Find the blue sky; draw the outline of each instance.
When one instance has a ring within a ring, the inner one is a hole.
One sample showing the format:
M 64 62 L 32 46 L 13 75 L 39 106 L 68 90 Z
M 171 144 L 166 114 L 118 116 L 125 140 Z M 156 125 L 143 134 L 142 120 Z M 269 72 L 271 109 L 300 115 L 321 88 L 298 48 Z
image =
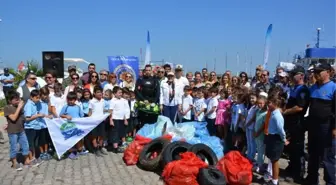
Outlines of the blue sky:
M 2 21 L 0 25 L 0 55 L 5 66 L 14 67 L 21 61 L 32 59 L 41 60 L 41 51 L 60 50 L 65 52 L 65 57 L 80 57 L 97 64 L 98 68 L 107 68 L 107 56 L 120 55 L 133 55 L 138 56 L 142 47 L 144 52 L 146 44 L 146 31 L 150 30 L 151 40 L 152 60 L 165 60 L 184 65 L 188 71 L 199 70 L 208 63 L 208 68 L 213 69 L 215 57 L 217 61 L 216 71 L 220 73 L 225 71 L 225 53 L 228 52 L 228 68 L 234 71 L 242 71 L 247 67 L 249 73 L 250 63 L 245 66 L 245 52 L 249 62 L 252 57 L 253 65 L 262 64 L 266 29 L 271 22 L 273 25 L 273 29 L 269 62 L 269 68 L 273 70 L 279 60 L 291 59 L 295 53 L 304 51 L 306 44 L 313 44 L 316 37 L 315 28 L 324 26 L 321 45 L 327 47 L 335 46 L 335 0 L 285 0 L 281 1 L 269 0 L 237 0 L 233 1 L 221 0 L 211 0 L 207 1 L 195 0 L 171 0 L 167 1 L 151 0 L 127 0 L 123 1 L 109 0 L 94 1 L 84 0 L 80 1 L 76 0 L 42 1 L 7 0 L 0 2 L 0 17 Z M 237 51 L 240 56 L 240 65 L 236 64 Z

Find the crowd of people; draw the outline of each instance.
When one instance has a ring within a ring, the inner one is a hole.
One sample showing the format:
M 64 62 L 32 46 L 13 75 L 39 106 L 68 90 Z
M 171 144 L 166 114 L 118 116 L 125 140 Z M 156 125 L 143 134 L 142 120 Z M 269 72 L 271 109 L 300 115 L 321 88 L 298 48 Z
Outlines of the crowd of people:
M 92 152 L 99 157 L 105 155 L 110 151 L 117 153 L 123 152 L 128 142 L 131 142 L 137 131 L 146 123 L 155 123 L 158 115 L 138 110 L 135 106 L 136 101 L 159 104 L 161 114 L 167 117 L 175 124 L 192 121 L 207 122 L 207 128 L 210 135 L 219 137 L 225 147 L 225 151 L 238 150 L 254 164 L 253 170 L 259 173 L 263 173 L 267 184 L 279 184 L 279 160 L 285 152 L 288 156 L 289 164 L 286 170 L 286 180 L 306 184 L 318 184 L 318 170 L 322 162 L 324 169 L 324 179 L 327 184 L 335 184 L 335 146 L 336 142 L 335 117 L 335 104 L 336 84 L 332 80 L 335 76 L 334 69 L 328 64 L 323 63 L 311 67 L 307 70 L 300 66 L 296 66 L 292 71 L 286 71 L 279 66 L 276 70 L 275 78 L 270 78 L 270 73 L 261 66 L 257 66 L 255 76 L 250 79 L 245 71 L 236 76 L 227 70 L 219 79 L 214 71 L 209 72 L 205 67 L 201 72 L 183 74 L 183 65 L 177 65 L 173 71 L 169 64 L 154 69 L 148 64 L 140 73 L 140 77 L 136 80 L 133 74 L 125 72 L 121 77 L 104 69 L 98 73 L 94 64 L 89 64 L 88 70 L 81 78 L 76 72 L 76 66 L 68 66 L 69 77 L 63 79 L 62 83 L 57 82 L 56 74 L 52 71 L 45 73 L 46 86 L 39 88 L 36 84 L 36 75 L 32 73 L 27 74 L 25 84 L 14 91 L 11 87 L 6 89 L 6 96 L 8 103 L 4 111 L 8 122 L 7 129 L 10 145 L 10 157 L 14 169 L 21 170 L 22 166 L 16 162 L 16 143 L 20 144 L 23 156 L 26 156 L 24 165 L 37 166 L 43 161 L 51 158 L 49 150 L 53 148 L 44 118 L 59 117 L 70 120 L 74 118 L 103 115 L 110 112 L 110 117 L 99 125 L 86 137 L 69 150 L 68 158 L 77 159 L 79 155 L 86 155 L 88 146 L 92 147 Z M 308 130 L 308 175 L 304 180 L 305 170 L 305 134 Z M 5 87 L 14 84 L 8 77 L 0 79 Z M 39 147 L 40 152 L 39 159 L 35 154 L 35 147 Z M 263 163 L 267 157 L 267 166 Z M 118 83 L 120 77 L 122 82 Z

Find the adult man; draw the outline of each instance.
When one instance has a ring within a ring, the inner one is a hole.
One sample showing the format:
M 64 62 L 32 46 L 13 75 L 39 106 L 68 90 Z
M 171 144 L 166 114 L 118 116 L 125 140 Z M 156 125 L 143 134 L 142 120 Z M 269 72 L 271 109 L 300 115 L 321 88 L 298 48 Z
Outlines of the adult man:
M 276 74 L 274 78 L 273 79 L 273 83 L 275 84 L 280 82 L 280 73 L 281 75 L 284 71 L 284 68 L 280 67 L 277 67 L 276 72 Z
M 104 87 L 107 83 L 108 84 L 107 78 L 109 74 L 109 72 L 107 70 L 103 69 L 100 71 L 100 83 L 102 88 L 104 89 Z
M 207 74 L 208 71 L 207 68 L 203 68 L 202 71 L 202 77 L 206 76 L 204 75 Z
M 165 75 L 165 71 L 163 67 L 161 67 L 157 69 L 157 76 L 156 76 L 159 83 L 161 84 L 162 82 L 166 82 L 167 81 L 167 77 L 163 76 Z
M 183 92 L 183 88 L 187 85 L 189 85 L 189 83 L 188 79 L 183 76 L 183 66 L 181 65 L 176 65 L 175 72 L 175 78 L 176 83 L 181 84 L 182 90 L 181 92 Z
M 256 67 L 256 69 L 255 76 L 253 78 L 251 84 L 253 89 L 254 87 L 255 89 L 256 83 L 257 85 L 260 81 L 263 69 L 263 66 L 259 65 Z
M 135 89 L 136 100 L 141 101 L 152 103 L 159 103 L 160 91 L 160 85 L 156 78 L 151 75 L 152 71 L 152 69 L 151 65 L 146 65 L 143 73 L 143 77 L 138 79 L 136 82 Z M 157 116 L 145 113 L 146 112 L 139 111 L 139 119 L 142 124 L 147 123 L 155 123 L 157 118 Z
M 9 73 L 9 69 L 8 68 L 4 68 L 4 74 L 0 76 L 0 81 L 3 87 L 3 91 L 6 99 L 7 101 L 8 92 L 14 89 L 14 77 L 13 75 Z
M 68 86 L 71 85 L 72 81 L 72 78 L 71 78 L 73 74 L 74 74 L 78 71 L 77 70 L 75 65 L 70 65 L 72 66 L 68 66 L 68 72 L 69 76 L 67 78 L 63 79 L 62 84 L 63 89 L 64 89 Z M 80 86 L 82 86 L 82 82 L 80 79 L 78 82 L 79 87 Z
M 188 72 L 186 75 L 186 79 L 187 78 L 189 82 L 192 81 L 193 81 L 193 73 L 192 72 Z
M 301 183 L 303 179 L 304 171 L 305 167 L 304 152 L 304 141 L 305 137 L 304 134 L 304 116 L 306 112 L 309 105 L 309 91 L 308 87 L 304 83 L 304 79 L 305 69 L 300 66 L 296 66 L 290 73 L 291 77 L 294 87 L 290 90 L 290 94 L 286 105 L 286 109 L 283 113 L 285 121 L 285 129 L 289 143 L 286 147 L 289 155 L 290 162 L 286 170 L 288 177 L 284 180 L 291 182 Z M 280 80 L 283 74 L 279 74 Z
M 33 73 L 28 73 L 26 76 L 25 80 L 25 84 L 17 88 L 17 91 L 20 95 L 20 99 L 21 97 L 24 102 L 27 102 L 28 99 L 30 99 L 30 92 L 35 89 L 36 89 L 36 82 L 37 76 Z
M 269 89 L 275 85 L 269 81 L 269 71 L 265 70 L 263 70 L 261 75 L 260 82 L 256 84 L 255 88 L 256 90 L 268 93 Z
M 316 83 L 310 89 L 310 102 L 308 122 L 308 151 L 309 155 L 308 168 L 308 175 L 305 184 L 314 185 L 319 183 L 319 171 L 320 160 L 323 156 L 322 160 L 324 168 L 324 179 L 327 185 L 335 185 L 335 159 L 336 141 L 335 118 L 336 84 L 330 80 L 330 76 L 331 66 L 328 64 L 323 64 L 319 63 L 313 70 L 314 75 L 316 79 Z
M 194 75 L 195 87 L 199 88 L 200 87 L 204 86 L 204 84 L 202 82 L 202 77 L 200 72 L 198 71 L 196 71 Z
M 290 91 L 289 78 L 288 73 L 283 71 L 284 72 L 282 72 L 278 75 L 278 79 L 279 79 L 277 83 L 275 84 L 276 86 L 280 86 L 287 95 L 287 99 L 288 99 L 290 95 Z M 300 70 L 302 70 L 301 68 Z
M 171 73 L 171 66 L 169 64 L 165 64 L 164 66 L 163 64 L 163 67 L 165 71 L 165 77 L 167 77 L 167 75 L 170 71 Z
M 88 83 L 89 85 L 89 77 L 91 73 L 95 71 L 96 68 L 94 63 L 90 63 L 88 66 L 88 72 L 83 73 L 83 76 L 81 78 L 83 86 L 87 85 Z

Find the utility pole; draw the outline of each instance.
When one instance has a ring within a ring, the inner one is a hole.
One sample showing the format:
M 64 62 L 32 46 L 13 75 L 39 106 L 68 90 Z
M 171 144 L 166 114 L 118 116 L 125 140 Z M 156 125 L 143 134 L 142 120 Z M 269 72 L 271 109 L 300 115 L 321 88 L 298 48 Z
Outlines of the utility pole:
M 226 71 L 228 70 L 227 65 L 227 53 L 226 51 L 225 63 L 225 67 Z

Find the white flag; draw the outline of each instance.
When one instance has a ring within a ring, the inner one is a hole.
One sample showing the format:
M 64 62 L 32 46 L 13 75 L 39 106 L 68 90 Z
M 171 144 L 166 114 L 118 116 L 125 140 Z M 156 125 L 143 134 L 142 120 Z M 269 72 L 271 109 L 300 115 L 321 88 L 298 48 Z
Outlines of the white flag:
M 79 118 L 75 118 L 69 121 L 64 119 L 58 118 L 51 119 L 45 118 L 48 130 L 54 146 L 59 160 L 63 154 L 68 150 L 73 147 L 76 143 L 82 139 L 92 130 L 98 125 L 104 121 L 110 114 L 104 114 L 103 116 L 91 117 Z

